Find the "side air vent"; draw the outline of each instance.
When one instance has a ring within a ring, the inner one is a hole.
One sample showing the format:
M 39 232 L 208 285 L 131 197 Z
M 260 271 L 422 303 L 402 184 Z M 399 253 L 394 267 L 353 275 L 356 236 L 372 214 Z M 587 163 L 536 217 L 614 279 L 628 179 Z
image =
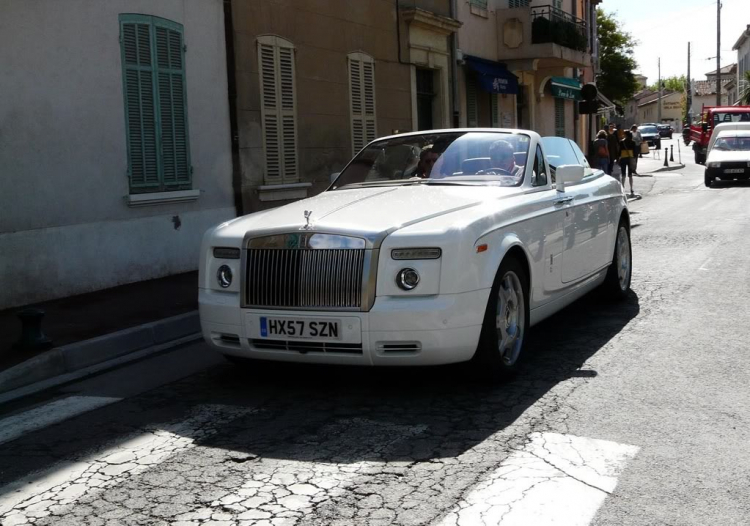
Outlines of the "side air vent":
M 216 333 L 212 333 L 212 338 L 216 344 L 221 346 L 228 347 L 240 348 L 241 347 L 239 335 L 232 334 Z
M 404 353 L 413 354 L 420 352 L 422 347 L 420 342 L 378 342 L 376 346 L 377 349 L 380 353 L 391 354 L 399 353 L 404 354 Z

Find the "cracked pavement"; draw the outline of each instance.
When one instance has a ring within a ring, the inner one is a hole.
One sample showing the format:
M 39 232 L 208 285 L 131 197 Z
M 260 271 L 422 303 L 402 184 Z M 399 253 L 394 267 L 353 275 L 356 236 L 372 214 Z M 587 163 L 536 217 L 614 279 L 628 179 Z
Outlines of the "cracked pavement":
M 114 401 L 102 407 L 91 402 L 85 411 L 59 422 L 29 429 L 0 445 L 0 523 L 4 525 L 260 525 L 264 526 L 544 524 L 539 515 L 559 504 L 569 511 L 556 517 L 556 524 L 631 525 L 749 524 L 747 441 L 750 369 L 744 320 L 750 312 L 744 300 L 750 290 L 750 271 L 745 263 L 750 255 L 750 215 L 745 204 L 749 185 L 728 185 L 709 190 L 702 187 L 702 169 L 690 165 L 681 173 L 635 180 L 644 199 L 632 203 L 634 265 L 633 294 L 624 303 L 610 304 L 591 294 L 531 330 L 520 376 L 502 385 L 479 384 L 460 366 L 419 369 L 366 369 L 270 364 L 251 370 L 228 365 L 199 342 L 2 408 L 4 419 L 55 403 L 55 412 L 92 397 Z

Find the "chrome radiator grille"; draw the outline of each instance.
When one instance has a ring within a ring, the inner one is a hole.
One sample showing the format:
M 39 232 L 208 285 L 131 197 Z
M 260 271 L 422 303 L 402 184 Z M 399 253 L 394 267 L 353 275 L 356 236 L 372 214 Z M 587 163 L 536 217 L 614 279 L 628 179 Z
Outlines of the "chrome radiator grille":
M 362 303 L 362 285 L 366 251 L 361 249 L 256 249 L 247 249 L 245 290 L 247 306 L 255 307 L 359 309 Z

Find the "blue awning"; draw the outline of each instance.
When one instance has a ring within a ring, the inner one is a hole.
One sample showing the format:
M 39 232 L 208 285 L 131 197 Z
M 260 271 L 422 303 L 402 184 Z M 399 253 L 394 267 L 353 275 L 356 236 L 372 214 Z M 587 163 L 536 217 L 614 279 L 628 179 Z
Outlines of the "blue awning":
M 482 90 L 492 93 L 511 94 L 518 94 L 518 78 L 508 70 L 504 64 L 476 57 L 466 55 L 464 58 L 468 66 L 477 73 L 478 83 Z

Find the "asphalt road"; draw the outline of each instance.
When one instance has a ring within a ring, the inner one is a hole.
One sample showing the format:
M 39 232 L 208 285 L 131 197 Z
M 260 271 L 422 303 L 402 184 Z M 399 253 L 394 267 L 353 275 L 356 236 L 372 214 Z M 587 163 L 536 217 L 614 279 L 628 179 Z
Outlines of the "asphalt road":
M 386 370 L 271 365 L 255 371 L 227 365 L 200 342 L 0 409 L 0 522 L 4 525 L 162 524 L 311 525 L 515 524 L 528 525 L 750 525 L 749 475 L 750 371 L 747 338 L 750 238 L 749 184 L 725 184 L 710 190 L 703 186 L 703 169 L 684 156 L 686 169 L 636 178 L 636 189 L 644 198 L 632 202 L 633 291 L 628 300 L 612 306 L 591 294 L 532 330 L 528 344 L 529 355 L 518 378 L 499 387 L 476 384 L 462 367 Z

